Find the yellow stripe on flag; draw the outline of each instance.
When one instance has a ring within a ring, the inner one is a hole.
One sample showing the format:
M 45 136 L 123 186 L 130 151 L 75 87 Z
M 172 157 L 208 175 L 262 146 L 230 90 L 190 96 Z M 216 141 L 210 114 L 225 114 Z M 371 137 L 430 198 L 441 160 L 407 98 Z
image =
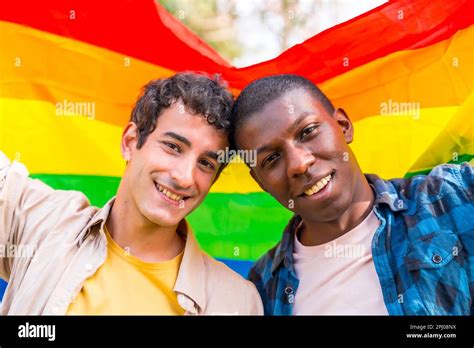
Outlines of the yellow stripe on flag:
M 472 64 L 474 57 L 473 43 L 474 39 L 474 25 L 458 32 L 449 39 L 427 47 L 414 50 L 396 52 L 375 60 L 324 82 L 320 86 L 337 108 L 342 106 L 353 120 L 358 120 L 368 116 L 380 114 L 383 103 L 396 102 L 414 102 L 419 103 L 421 108 L 428 108 L 461 105 L 474 88 L 474 71 Z

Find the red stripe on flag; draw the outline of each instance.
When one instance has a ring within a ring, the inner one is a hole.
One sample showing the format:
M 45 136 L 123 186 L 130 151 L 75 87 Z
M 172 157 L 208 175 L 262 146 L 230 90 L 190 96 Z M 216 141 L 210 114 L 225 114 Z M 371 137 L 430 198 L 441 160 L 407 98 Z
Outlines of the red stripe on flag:
M 100 1 L 82 0 L 69 0 L 21 1 L 3 1 L 0 7 L 0 20 L 10 21 L 96 45 L 176 71 L 193 70 L 221 73 L 232 88 L 241 89 L 256 78 L 277 73 L 292 73 L 302 75 L 317 83 L 321 82 L 396 51 L 425 47 L 446 39 L 458 31 L 474 23 L 474 0 L 398 0 L 387 3 L 351 20 L 331 28 L 298 45 L 291 48 L 275 59 L 241 69 L 232 68 L 211 48 L 153 1 L 109 0 Z M 73 20 L 69 18 L 72 9 L 77 17 Z

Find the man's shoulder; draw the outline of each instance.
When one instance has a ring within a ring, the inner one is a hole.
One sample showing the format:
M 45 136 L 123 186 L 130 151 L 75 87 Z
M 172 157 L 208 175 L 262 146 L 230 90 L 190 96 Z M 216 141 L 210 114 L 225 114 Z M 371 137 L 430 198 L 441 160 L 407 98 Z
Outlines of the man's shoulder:
M 15 232 L 15 226 L 23 225 L 22 236 L 29 238 L 36 236 L 41 240 L 43 233 L 52 234 L 51 227 L 55 226 L 54 231 L 73 231 L 74 222 L 85 225 L 99 209 L 90 205 L 89 201 L 85 194 L 79 191 L 55 189 L 39 179 L 31 178 L 25 165 L 17 161 L 10 163 L 7 157 L 0 151 L 0 200 L 4 203 L 0 206 L 6 217 L 3 221 L 4 227 Z
M 474 186 L 472 166 L 468 163 L 461 164 L 445 164 L 434 167 L 429 173 L 422 175 L 416 175 L 409 178 L 388 180 L 386 186 L 389 187 L 388 191 L 395 199 L 386 200 L 386 202 L 394 202 L 393 206 L 399 208 L 398 213 L 404 216 L 403 220 L 397 220 L 392 229 L 396 231 L 397 227 L 408 228 L 407 239 L 417 244 L 417 249 L 422 245 L 436 247 L 441 242 L 450 249 L 455 246 L 458 237 L 464 238 L 470 234 L 474 226 L 472 220 L 467 218 L 474 214 L 473 199 L 473 192 Z M 431 243 L 421 243 L 427 241 Z
M 451 185 L 456 186 L 460 186 L 464 189 L 470 190 L 471 195 L 474 188 L 474 168 L 469 162 L 465 162 L 460 164 L 446 164 L 437 166 L 430 172 L 429 177 L 444 179 L 445 182 Z
M 473 168 L 468 162 L 461 164 L 445 164 L 436 166 L 426 175 L 418 175 L 405 180 L 401 188 L 406 192 L 416 196 L 421 201 L 425 200 L 429 201 L 449 195 L 466 196 L 463 198 L 472 199 L 472 189 Z
M 247 288 L 250 282 L 248 281 L 235 271 L 222 262 L 208 255 L 207 253 L 203 252 L 203 256 L 204 262 L 206 266 L 208 274 L 210 280 L 219 284 L 225 287 L 232 287 Z
M 424 203 L 430 203 L 448 197 L 452 198 L 457 197 L 463 202 L 472 201 L 474 193 L 474 171 L 472 166 L 467 162 L 462 164 L 444 164 L 434 167 L 429 173 L 416 175 L 406 178 L 399 178 L 386 180 L 382 179 L 375 175 L 371 174 L 367 175 L 368 179 L 375 188 L 376 194 L 383 201 L 389 201 L 396 205 L 400 201 L 414 207 Z
M 83 192 L 74 190 L 68 190 L 54 189 L 42 181 L 37 179 L 29 179 L 30 181 L 28 187 L 25 191 L 25 195 L 28 195 L 31 202 L 38 202 L 37 209 L 38 213 L 50 214 L 54 211 L 57 215 L 55 216 L 64 219 L 70 216 L 77 216 L 78 213 L 85 213 L 91 218 L 100 208 L 91 205 L 89 199 Z
M 429 174 L 427 175 L 427 179 L 438 179 L 438 178 L 446 180 L 454 184 L 464 184 L 465 176 L 472 175 L 473 173 L 473 168 L 470 163 L 466 162 L 459 164 L 443 164 L 433 167 Z
M 208 307 L 206 311 L 209 314 L 237 314 L 258 315 L 263 314 L 263 308 L 259 294 L 253 283 L 247 280 L 222 262 L 217 260 L 203 252 L 203 257 L 207 272 L 206 270 L 208 301 Z M 229 313 L 221 313 L 222 310 L 229 311 Z
M 44 203 L 52 208 L 56 208 L 65 209 L 60 203 L 64 203 L 69 206 L 74 207 L 78 206 L 83 208 L 91 206 L 88 199 L 81 191 L 54 189 L 39 179 L 31 178 L 28 170 L 23 163 L 16 161 L 11 162 L 5 154 L 0 151 L 0 190 L 3 189 L 5 194 L 1 197 L 11 205 L 24 201 L 35 202 L 34 206 L 38 206 Z

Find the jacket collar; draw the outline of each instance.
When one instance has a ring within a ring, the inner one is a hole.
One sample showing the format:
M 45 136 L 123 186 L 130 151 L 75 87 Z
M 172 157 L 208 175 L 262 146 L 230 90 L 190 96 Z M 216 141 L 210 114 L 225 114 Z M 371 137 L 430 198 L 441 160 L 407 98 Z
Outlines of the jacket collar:
M 98 209 L 84 228 L 81 233 L 81 244 L 88 236 L 93 233 L 97 233 L 97 230 L 105 239 L 105 234 L 103 231 L 105 222 L 106 222 L 112 207 L 115 200 L 115 195 L 100 209 Z M 99 224 L 99 229 L 94 229 L 93 227 Z
M 378 176 L 374 174 L 366 174 L 365 176 L 369 184 L 372 188 L 375 194 L 375 200 L 374 204 L 378 206 L 379 205 L 384 204 L 388 206 L 390 210 L 395 212 L 407 210 L 409 206 L 409 201 L 405 194 L 405 186 L 408 186 L 407 179 L 401 179 L 383 180 Z
M 289 269 L 290 271 L 294 271 L 293 253 L 294 247 L 294 240 L 293 236 L 296 229 L 302 219 L 300 216 L 295 214 L 290 220 L 285 229 L 282 238 L 280 242 L 277 246 L 275 251 L 275 255 L 272 262 L 271 269 L 272 275 L 283 262 L 284 262 L 285 267 Z

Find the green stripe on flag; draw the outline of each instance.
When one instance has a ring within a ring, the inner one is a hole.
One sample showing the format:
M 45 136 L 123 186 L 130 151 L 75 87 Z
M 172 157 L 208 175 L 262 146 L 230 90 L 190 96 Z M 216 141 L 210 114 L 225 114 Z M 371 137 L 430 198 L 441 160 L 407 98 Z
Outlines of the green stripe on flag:
M 104 205 L 108 200 L 116 194 L 120 181 L 120 177 L 100 176 L 76 175 L 35 174 L 31 174 L 30 177 L 41 180 L 42 181 L 55 189 L 68 190 L 75 190 L 83 192 L 89 199 L 92 205 L 100 207 Z
M 236 194 L 212 193 L 208 195 L 202 205 L 190 215 L 188 219 L 196 233 L 197 237 L 203 248 L 215 257 L 222 257 L 230 259 L 256 260 L 277 243 L 280 239 L 284 228 L 293 214 L 284 208 L 272 197 L 268 193 L 258 192 L 260 193 Z

